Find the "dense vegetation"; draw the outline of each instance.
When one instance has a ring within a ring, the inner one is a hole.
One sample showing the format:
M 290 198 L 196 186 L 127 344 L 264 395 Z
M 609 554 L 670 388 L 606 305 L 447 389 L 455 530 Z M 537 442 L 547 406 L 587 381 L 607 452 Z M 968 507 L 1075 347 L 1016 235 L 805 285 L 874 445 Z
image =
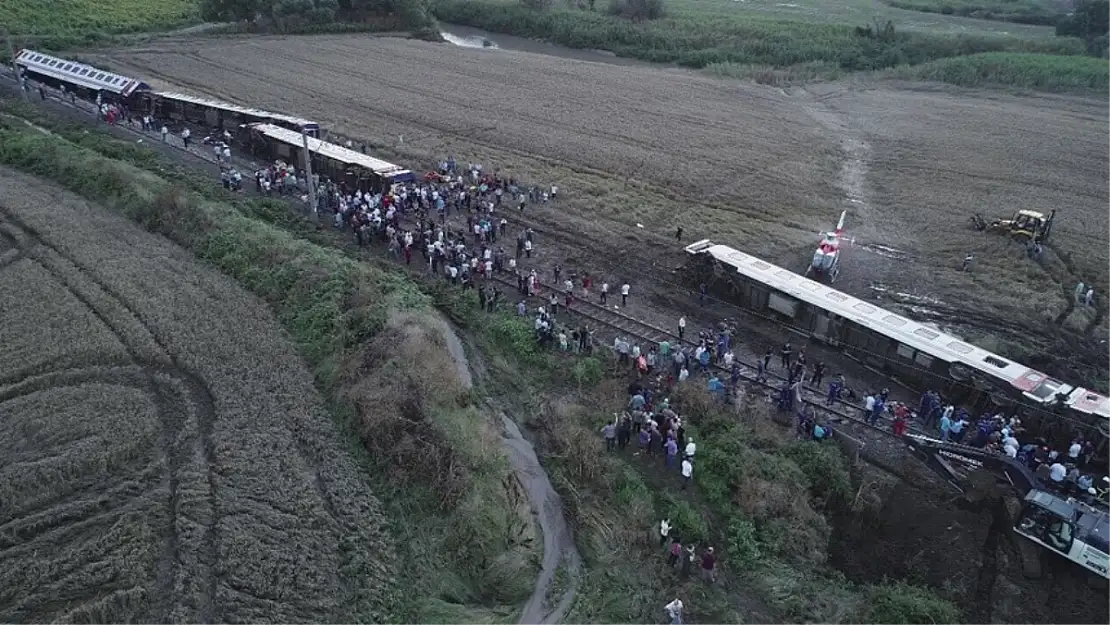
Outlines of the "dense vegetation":
M 911 79 L 943 82 L 964 86 L 1000 85 L 1037 90 L 1060 92 L 1094 93 L 1105 94 L 1110 85 L 1110 66 L 1102 59 L 1087 57 L 1066 58 L 1052 55 L 1032 54 L 987 53 L 939 60 L 917 66 L 900 68 L 895 72 L 898 76 Z
M 403 562 L 397 600 L 390 608 L 397 620 L 509 620 L 505 606 L 519 601 L 533 574 L 513 538 L 526 531 L 515 519 L 499 481 L 503 468 L 481 427 L 474 394 L 458 395 L 442 383 L 444 362 L 420 337 L 429 326 L 423 318 L 432 303 L 464 328 L 482 350 L 498 383 L 480 390 L 527 418 L 552 477 L 574 519 L 586 570 L 568 622 L 656 622 L 661 598 L 679 591 L 700 619 L 715 622 L 744 618 L 745 601 L 765 601 L 781 619 L 829 622 L 952 622 L 961 618 L 957 608 L 924 589 L 899 583 L 858 586 L 847 582 L 825 565 L 831 513 L 850 509 L 853 489 L 847 466 L 835 447 L 797 442 L 772 421 L 761 402 L 748 407 L 741 420 L 712 404 L 698 388 L 674 398 L 703 454 L 692 491 L 677 491 L 674 476 L 629 455 L 590 454 L 608 407 L 624 402 L 623 381 L 609 378 L 607 362 L 591 358 L 568 362 L 536 348 L 528 326 L 512 316 L 479 314 L 473 296 L 438 285 L 419 286 L 386 268 L 355 262 L 332 246 L 340 243 L 333 232 L 318 232 L 279 202 L 243 199 L 130 143 L 19 109 L 9 108 L 52 130 L 51 137 L 17 123 L 0 123 L 0 163 L 50 178 L 179 242 L 269 302 L 309 362 L 341 428 L 350 433 L 351 452 L 363 460 L 391 516 L 390 528 Z M 725 558 L 724 579 L 714 587 L 678 580 L 654 546 L 652 526 L 667 515 L 684 537 L 717 546 Z M 419 437 L 424 466 L 414 466 L 401 450 L 374 447 L 374 436 L 389 441 Z M 429 400 L 412 406 L 402 400 L 425 392 Z M 409 411 L 401 426 L 387 415 Z M 367 401 L 386 416 L 367 416 Z
M 12 36 L 15 49 L 29 44 L 55 49 L 70 47 L 95 45 L 109 40 L 115 35 L 169 30 L 197 23 L 200 18 L 197 0 L 121 0 L 110 2 L 99 0 L 69 0 L 53 3 L 36 0 L 6 0 L 0 3 L 0 27 L 7 29 Z M 7 49 L 0 49 L 0 55 L 7 55 Z
M 408 29 L 421 30 L 432 28 L 433 23 L 422 0 L 200 0 L 200 13 L 205 20 L 217 22 L 235 22 L 247 27 L 275 30 L 282 32 L 307 32 L 327 30 L 329 26 L 338 25 L 339 29 L 352 25 L 361 24 L 372 30 Z
M 1054 26 L 1063 14 L 1047 3 L 1036 0 L 886 0 L 887 4 L 896 8 L 922 12 L 1019 23 L 1048 26 Z
M 433 0 L 432 9 L 438 20 L 526 37 L 541 38 L 574 48 L 603 49 L 625 56 L 695 68 L 724 63 L 755 64 L 781 68 L 808 63 L 830 63 L 844 70 L 871 70 L 919 64 L 939 59 L 986 52 L 1024 52 L 1082 56 L 1086 50 L 1082 42 L 1075 38 L 1035 39 L 983 35 L 967 36 L 901 31 L 888 24 L 857 26 L 767 19 L 750 15 L 728 19 L 707 20 L 690 13 L 667 15 L 659 19 L 639 22 L 592 11 L 556 7 L 537 11 L 518 3 L 508 3 L 498 0 Z

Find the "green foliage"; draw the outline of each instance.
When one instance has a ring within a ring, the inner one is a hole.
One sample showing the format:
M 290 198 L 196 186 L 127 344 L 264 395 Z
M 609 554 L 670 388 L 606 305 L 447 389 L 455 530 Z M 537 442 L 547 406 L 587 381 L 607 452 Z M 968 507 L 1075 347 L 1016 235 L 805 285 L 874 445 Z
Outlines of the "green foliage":
M 1104 94 L 1110 86 L 1110 68 L 1105 60 L 1087 57 L 1005 53 L 990 53 L 941 60 L 913 67 L 902 67 L 894 71 L 896 75 L 907 78 L 942 82 L 971 87 L 995 85 L 1050 91 Z
M 751 521 L 738 514 L 729 519 L 727 530 L 727 542 L 730 561 L 737 567 L 751 568 L 756 566 L 761 562 L 762 554 L 757 529 Z
M 1104 36 L 1110 31 L 1110 0 L 1079 0 L 1076 4 L 1072 13 L 1059 21 L 1056 26 L 1056 32 L 1058 36 L 1071 36 L 1085 38 Z
M 903 582 L 892 584 L 884 584 L 873 586 L 869 589 L 870 599 L 866 608 L 856 622 L 865 623 L 894 624 L 916 624 L 959 623 L 962 617 L 960 610 L 952 603 L 938 597 L 929 591 Z
M 285 33 L 308 33 L 316 32 L 403 29 L 423 29 L 432 25 L 432 21 L 422 0 L 200 0 L 200 13 L 206 20 L 242 23 L 237 29 L 251 31 L 273 30 Z
M 196 0 L 116 0 L 109 2 L 101 0 L 67 0 L 47 3 L 42 0 L 4 0 L 0 5 L 0 23 L 20 42 L 22 34 L 76 41 L 84 40 L 89 35 L 103 37 L 107 35 L 167 30 L 195 23 L 200 16 Z
M 891 6 L 902 9 L 947 15 L 954 15 L 973 18 L 1045 26 L 1055 25 L 1062 15 L 1051 3 L 1034 0 L 884 0 Z
M 668 494 L 664 494 L 662 502 L 662 516 L 670 519 L 672 526 L 672 534 L 681 538 L 683 544 L 703 543 L 709 539 L 709 529 L 706 519 L 685 500 L 676 498 Z
M 797 441 L 785 447 L 783 453 L 795 463 L 805 475 L 808 481 L 810 494 L 823 501 L 824 506 L 845 506 L 851 501 L 851 477 L 843 453 L 834 445 L 824 444 L 813 441 Z
M 955 35 L 902 31 L 875 33 L 874 26 L 861 27 L 861 34 L 849 25 L 769 19 L 739 12 L 726 17 L 707 17 L 692 13 L 677 13 L 654 20 L 636 22 L 600 13 L 556 7 L 546 11 L 534 11 L 525 6 L 497 0 L 430 0 L 433 13 L 442 21 L 514 35 L 548 40 L 574 48 L 608 50 L 622 56 L 695 68 L 725 63 L 783 68 L 814 62 L 830 63 L 846 71 L 882 69 L 983 52 L 1033 52 L 1067 55 L 1085 55 L 1086 47 L 1077 38 L 1025 39 L 1009 36 Z
M 576 360 L 572 369 L 574 378 L 579 387 L 590 387 L 600 382 L 604 374 L 601 363 L 597 358 L 591 357 L 585 357 Z
M 608 9 L 610 15 L 626 18 L 636 21 L 645 20 L 654 20 L 663 17 L 664 13 L 664 5 L 662 0 L 611 0 Z

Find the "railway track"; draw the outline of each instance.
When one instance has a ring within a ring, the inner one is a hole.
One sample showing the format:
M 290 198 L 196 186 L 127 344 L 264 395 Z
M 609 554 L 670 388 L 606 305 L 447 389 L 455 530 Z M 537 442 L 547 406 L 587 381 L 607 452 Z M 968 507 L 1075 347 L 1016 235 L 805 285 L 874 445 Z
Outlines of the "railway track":
M 594 336 L 598 336 L 597 329 L 605 329 L 606 338 L 614 338 L 618 335 L 637 340 L 643 344 L 667 341 L 676 346 L 695 347 L 697 342 L 687 339 L 680 340 L 676 333 L 594 301 L 575 296 L 569 309 L 560 303 L 562 315 L 576 316 L 593 324 Z M 864 418 L 862 406 L 841 401 L 834 406 L 827 406 L 821 389 L 806 387 L 802 394 L 802 404 L 811 407 L 819 414 L 893 438 L 893 431 L 868 424 Z M 746 384 L 749 390 L 757 389 L 778 392 L 786 381 L 785 377 L 774 371 L 765 372 L 766 381 L 757 379 L 757 364 L 736 358 L 735 362 L 740 366 L 740 380 Z M 216 162 L 204 151 L 187 150 L 174 142 L 163 145 L 209 163 Z M 517 294 L 517 282 L 506 274 L 494 274 L 487 279 L 497 283 Z M 519 219 L 511 214 L 507 219 L 510 223 L 531 227 L 539 233 L 555 234 L 546 228 L 537 228 L 537 221 Z M 149 139 L 156 136 L 125 125 L 116 125 L 116 130 Z M 95 114 L 95 110 L 52 97 L 57 104 L 89 114 Z M 562 288 L 538 279 L 541 292 L 562 294 Z M 534 304 L 544 305 L 548 303 L 544 296 L 520 296 Z M 731 372 L 715 362 L 709 366 L 713 371 L 727 375 Z M 402 217 L 408 226 L 413 224 L 407 214 Z M 922 433 L 918 428 L 911 426 L 910 431 Z M 11 80 L 10 74 L 2 77 Z

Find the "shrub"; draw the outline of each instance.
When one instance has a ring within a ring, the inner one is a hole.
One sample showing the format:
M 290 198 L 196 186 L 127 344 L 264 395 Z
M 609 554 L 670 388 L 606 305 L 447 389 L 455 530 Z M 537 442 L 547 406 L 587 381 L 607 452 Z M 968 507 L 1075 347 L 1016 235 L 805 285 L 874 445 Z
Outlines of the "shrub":
M 673 528 L 672 535 L 678 535 L 684 544 L 703 543 L 709 538 L 709 531 L 707 522 L 691 505 L 684 500 L 676 499 L 668 495 L 664 498 L 664 516 L 670 519 Z
M 733 515 L 728 524 L 727 530 L 728 552 L 730 561 L 740 568 L 750 568 L 760 563 L 762 554 L 757 529 L 751 521 L 739 515 Z
M 662 0 L 610 0 L 609 11 L 611 15 L 627 18 L 634 21 L 653 20 L 663 17 L 664 13 L 664 6 Z
M 883 584 L 872 586 L 869 590 L 870 600 L 864 614 L 859 615 L 859 622 L 889 624 L 916 624 L 959 623 L 962 617 L 960 610 L 952 603 L 936 596 L 928 590 L 902 582 L 891 584 Z

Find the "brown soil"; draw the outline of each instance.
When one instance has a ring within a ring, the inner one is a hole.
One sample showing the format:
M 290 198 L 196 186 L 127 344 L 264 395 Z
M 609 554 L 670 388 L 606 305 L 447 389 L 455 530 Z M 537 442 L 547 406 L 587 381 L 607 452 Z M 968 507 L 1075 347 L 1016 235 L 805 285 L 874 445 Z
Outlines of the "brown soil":
M 0 170 L 0 230 L 5 241 L 0 281 L 0 531 L 0 621 L 158 622 L 337 621 L 384 617 L 392 563 L 380 506 L 343 450 L 297 351 L 265 306 L 185 251 L 143 231 L 129 220 L 14 170 Z
M 376 152 L 420 169 L 449 154 L 508 172 L 530 183 L 561 185 L 558 209 L 537 210 L 533 216 L 576 248 L 568 257 L 618 253 L 629 265 L 612 264 L 613 280 L 638 278 L 637 290 L 646 296 L 641 259 L 669 268 L 681 261 L 680 248 L 669 235 L 681 224 L 691 238 L 711 237 L 798 270 L 805 268 L 818 231 L 833 226 L 840 210 L 849 210 L 847 227 L 857 244 L 846 252 L 841 289 L 870 299 L 882 287 L 885 306 L 928 308 L 936 319 L 1003 353 L 1090 351 L 1086 367 L 1032 363 L 1074 377 L 1106 378 L 1105 351 L 1083 336 L 1097 318 L 1094 311 L 1070 309 L 1068 295 L 1077 280 L 1095 284 L 1100 294 L 1107 293 L 1107 103 L 1103 100 L 1063 97 L 1021 97 L 892 84 L 845 82 L 788 92 L 676 70 L 618 66 L 503 50 L 476 50 L 391 38 L 328 36 L 292 39 L 178 40 L 105 54 L 105 63 L 168 85 L 317 119 L 333 131 L 368 141 Z M 1060 209 L 1053 244 L 1040 265 L 1024 259 L 1021 247 L 970 229 L 969 214 L 1003 215 L 1019 208 Z M 973 273 L 957 271 L 966 253 L 977 256 Z M 1062 324 L 1069 340 L 1061 340 L 1052 322 Z

